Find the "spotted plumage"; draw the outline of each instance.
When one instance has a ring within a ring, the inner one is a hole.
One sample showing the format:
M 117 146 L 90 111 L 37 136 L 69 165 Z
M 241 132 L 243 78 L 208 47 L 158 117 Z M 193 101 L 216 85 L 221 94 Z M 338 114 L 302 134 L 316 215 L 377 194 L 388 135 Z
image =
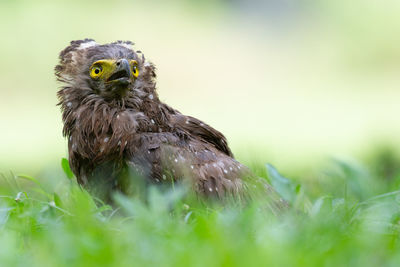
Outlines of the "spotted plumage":
M 131 185 L 126 177 L 131 176 L 139 177 L 144 183 L 164 184 L 187 181 L 197 194 L 222 199 L 228 195 L 249 198 L 260 194 L 279 203 L 279 199 L 264 179 L 257 178 L 248 168 L 235 160 L 224 136 L 218 131 L 198 119 L 184 115 L 159 100 L 156 90 L 156 77 L 154 65 L 148 61 L 141 52 L 134 50 L 131 42 L 117 42 L 101 45 L 90 39 L 74 41 L 60 53 L 60 62 L 55 69 L 57 79 L 62 83 L 62 87 L 58 92 L 64 125 L 63 133 L 68 139 L 69 160 L 71 168 L 80 183 L 90 188 L 100 185 L 108 193 L 114 190 L 127 192 Z

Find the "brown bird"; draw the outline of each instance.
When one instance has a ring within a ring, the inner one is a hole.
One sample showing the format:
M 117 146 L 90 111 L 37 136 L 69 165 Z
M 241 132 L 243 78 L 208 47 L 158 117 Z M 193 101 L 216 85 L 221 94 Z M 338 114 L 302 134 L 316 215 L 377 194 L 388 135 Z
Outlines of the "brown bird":
M 273 206 L 278 208 L 284 204 L 265 180 L 257 177 L 245 166 L 235 160 L 223 134 L 198 119 L 184 115 L 159 100 L 156 90 L 156 75 L 154 65 L 145 59 L 142 53 L 133 49 L 133 43 L 120 41 L 101 45 L 90 39 L 74 41 L 59 54 L 60 63 L 55 68 L 55 76 L 64 85 L 58 92 L 64 125 L 63 134 L 68 138 L 69 160 L 70 165 L 79 182 L 89 188 L 101 187 L 107 197 L 114 190 L 119 190 L 127 193 L 132 186 L 126 177 L 134 175 L 146 183 L 165 184 L 188 180 L 194 191 L 200 195 L 222 199 L 228 196 L 244 199 L 251 199 L 257 196 L 262 196 Z

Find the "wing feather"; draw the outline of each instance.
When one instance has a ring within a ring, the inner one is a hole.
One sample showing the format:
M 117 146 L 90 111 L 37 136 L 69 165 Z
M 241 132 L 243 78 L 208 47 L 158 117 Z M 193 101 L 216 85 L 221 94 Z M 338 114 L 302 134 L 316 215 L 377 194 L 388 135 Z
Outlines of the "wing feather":
M 226 138 L 223 134 L 212 127 L 205 123 L 200 120 L 190 116 L 186 116 L 181 114 L 177 114 L 173 116 L 172 115 L 171 119 L 173 123 L 176 127 L 180 128 L 189 133 L 191 136 L 199 138 L 206 142 L 211 144 L 220 151 L 228 156 L 233 157 L 233 154 L 228 146 Z

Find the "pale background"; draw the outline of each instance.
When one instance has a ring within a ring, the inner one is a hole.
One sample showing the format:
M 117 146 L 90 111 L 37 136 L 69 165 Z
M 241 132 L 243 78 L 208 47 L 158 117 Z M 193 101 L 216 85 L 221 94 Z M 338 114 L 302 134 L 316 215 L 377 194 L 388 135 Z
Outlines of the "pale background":
M 344 156 L 357 157 L 361 152 L 382 144 L 398 147 L 400 128 L 400 78 L 400 1 L 355 0 L 315 1 L 311 0 L 227 1 L 10 1 L 0 0 L 0 7 L 0 172 L 36 172 L 58 163 L 67 153 L 66 142 L 61 134 L 62 124 L 56 97 L 58 86 L 53 71 L 58 59 L 58 54 L 71 40 L 92 38 L 101 43 L 119 40 L 132 40 L 158 68 L 158 91 L 161 99 L 186 114 L 198 117 L 224 133 L 239 159 L 255 159 L 275 164 L 281 169 L 297 166 L 311 166 L 332 156 Z

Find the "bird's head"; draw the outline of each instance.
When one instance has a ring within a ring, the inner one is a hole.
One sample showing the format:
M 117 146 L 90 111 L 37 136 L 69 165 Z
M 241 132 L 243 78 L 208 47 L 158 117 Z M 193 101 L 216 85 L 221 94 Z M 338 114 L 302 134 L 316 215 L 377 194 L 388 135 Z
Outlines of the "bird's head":
M 145 94 L 140 90 L 145 90 L 145 87 L 154 87 L 155 69 L 153 65 L 145 60 L 143 55 L 139 56 L 142 52 L 133 50 L 133 43 L 128 41 L 125 42 L 119 41 L 113 43 L 100 45 L 91 39 L 86 39 L 71 42 L 70 46 L 66 47 L 60 54 L 60 62 L 55 69 L 58 80 L 65 83 L 67 87 L 77 88 L 87 93 L 96 94 L 107 100 L 118 100 L 135 93 L 135 89 L 138 93 Z

